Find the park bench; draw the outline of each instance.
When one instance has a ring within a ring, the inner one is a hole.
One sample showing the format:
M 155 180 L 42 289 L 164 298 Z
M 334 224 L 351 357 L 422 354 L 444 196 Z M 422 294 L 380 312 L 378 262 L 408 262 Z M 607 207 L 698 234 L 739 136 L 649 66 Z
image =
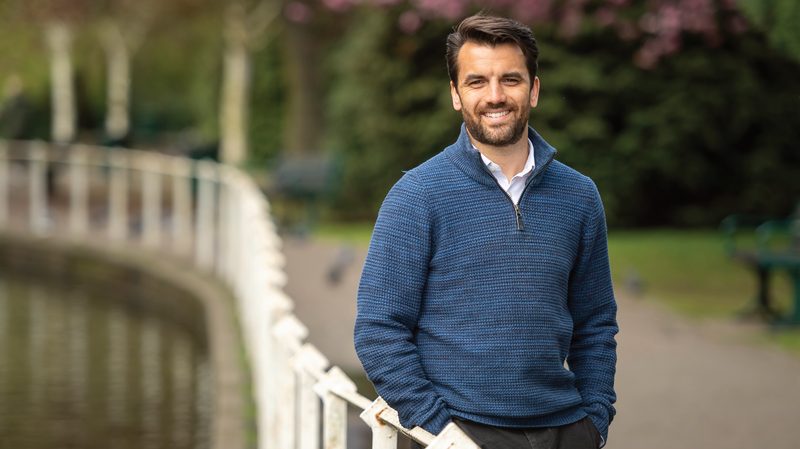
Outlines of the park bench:
M 293 233 L 301 235 L 307 235 L 318 221 L 320 210 L 324 202 L 329 200 L 334 196 L 341 178 L 339 161 L 335 157 L 325 154 L 283 156 L 277 162 L 271 174 L 271 178 L 266 189 L 273 202 L 273 214 L 281 226 Z
M 800 205 L 799 203 L 793 215 L 787 218 L 767 220 L 745 215 L 730 215 L 721 222 L 721 228 L 726 237 L 725 246 L 727 254 L 733 259 L 752 269 L 757 278 L 757 290 L 753 307 L 748 313 L 768 318 L 775 323 L 795 325 L 800 325 Z M 792 311 L 787 315 L 781 315 L 775 308 L 772 302 L 770 285 L 771 277 L 773 272 L 785 272 L 790 276 L 794 294 Z M 748 234 L 748 243 L 742 245 L 742 236 Z

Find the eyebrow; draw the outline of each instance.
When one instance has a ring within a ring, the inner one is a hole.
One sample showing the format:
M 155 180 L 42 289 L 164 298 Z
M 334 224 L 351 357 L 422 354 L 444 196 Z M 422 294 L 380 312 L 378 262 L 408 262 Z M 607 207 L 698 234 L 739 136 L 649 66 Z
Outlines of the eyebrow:
M 481 75 L 473 74 L 467 74 L 463 81 L 465 83 L 467 83 L 474 80 L 480 80 L 485 79 L 485 77 Z
M 525 79 L 524 75 L 520 72 L 508 72 L 510 73 L 503 74 L 503 78 L 514 77 L 522 79 Z
M 463 83 L 467 83 L 474 80 L 480 80 L 485 79 L 485 76 L 476 74 L 469 74 L 464 77 Z M 522 73 L 514 71 L 515 72 L 511 72 L 505 73 L 500 78 L 514 78 L 525 79 Z

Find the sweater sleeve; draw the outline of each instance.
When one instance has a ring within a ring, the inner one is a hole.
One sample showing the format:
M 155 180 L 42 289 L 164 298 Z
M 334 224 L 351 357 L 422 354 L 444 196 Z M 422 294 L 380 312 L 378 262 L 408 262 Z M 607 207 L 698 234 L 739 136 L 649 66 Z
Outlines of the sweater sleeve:
M 576 378 L 576 385 L 582 396 L 584 409 L 606 442 L 608 433 L 608 427 L 615 414 L 613 404 L 616 400 L 614 381 L 616 365 L 616 345 L 615 336 L 618 331 L 616 316 L 617 308 L 612 287 L 607 245 L 607 235 L 604 211 L 599 194 L 592 183 L 593 196 L 590 217 L 584 226 L 579 253 L 571 274 L 569 286 L 569 307 L 574 323 L 573 336 L 568 358 L 568 363 Z
M 379 212 L 359 286 L 357 312 L 354 335 L 356 351 L 370 380 L 387 403 L 398 411 L 401 424 L 409 429 L 419 425 L 435 435 L 451 420 L 443 399 L 435 391 L 422 366 L 415 342 L 415 333 L 432 250 L 432 223 L 430 210 L 422 187 L 412 173 L 407 173 L 389 192 Z

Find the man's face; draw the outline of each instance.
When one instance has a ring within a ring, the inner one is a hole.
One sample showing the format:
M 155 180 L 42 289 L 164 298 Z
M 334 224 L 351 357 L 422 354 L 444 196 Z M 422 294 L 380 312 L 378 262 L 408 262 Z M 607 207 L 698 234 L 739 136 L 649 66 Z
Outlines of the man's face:
M 468 41 L 461 48 L 458 55 L 458 85 L 451 84 L 451 92 L 454 109 L 462 113 L 468 132 L 473 139 L 481 143 L 497 147 L 504 147 L 518 142 L 526 131 L 530 109 L 536 106 L 538 101 L 539 83 L 538 77 L 531 80 L 522 50 L 514 44 L 500 44 L 493 47 Z

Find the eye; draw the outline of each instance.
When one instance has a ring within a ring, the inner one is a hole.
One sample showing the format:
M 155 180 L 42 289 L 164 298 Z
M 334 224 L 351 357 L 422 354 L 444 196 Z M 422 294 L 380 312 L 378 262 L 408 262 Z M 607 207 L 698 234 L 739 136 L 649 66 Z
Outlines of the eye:
M 485 84 L 485 80 L 481 79 L 473 79 L 466 82 L 467 86 L 475 88 L 480 87 Z
M 514 77 L 510 78 L 505 78 L 502 80 L 505 85 L 513 86 L 517 85 L 522 81 L 518 78 L 512 78 Z

